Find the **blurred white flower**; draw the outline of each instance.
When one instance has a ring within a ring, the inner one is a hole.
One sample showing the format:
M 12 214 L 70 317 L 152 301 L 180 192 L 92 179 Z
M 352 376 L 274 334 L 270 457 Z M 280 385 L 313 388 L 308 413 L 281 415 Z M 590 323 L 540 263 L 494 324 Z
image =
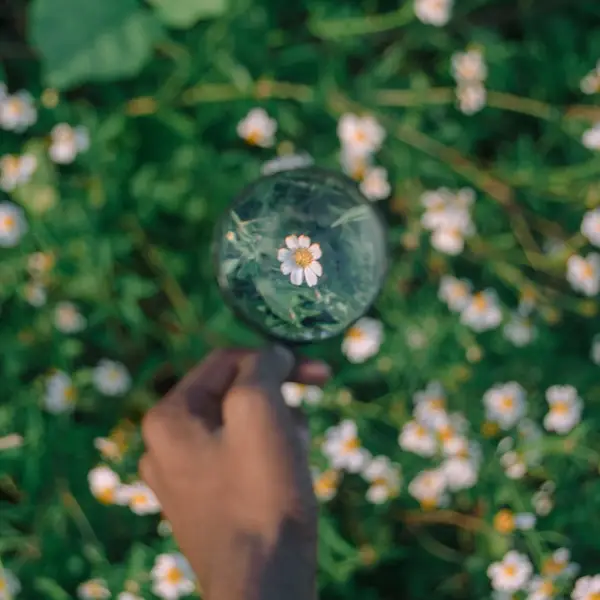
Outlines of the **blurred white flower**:
M 49 156 L 55 163 L 62 164 L 68 164 L 73 162 L 78 154 L 87 150 L 90 144 L 89 133 L 86 127 L 82 126 L 72 127 L 65 123 L 61 123 L 54 126 L 50 133 L 51 141 L 49 149 Z
M 81 331 L 86 328 L 87 323 L 86 319 L 72 302 L 65 301 L 57 304 L 54 314 L 54 324 L 57 330 L 63 333 L 68 334 L 76 333 Z
M 431 244 L 438 251 L 451 256 L 458 256 L 464 249 L 464 241 L 466 235 L 471 235 L 473 231 L 471 228 L 464 230 L 460 227 L 448 226 L 443 226 L 434 230 L 431 235 Z
M 0 600 L 14 600 L 21 590 L 21 583 L 14 573 L 10 570 L 0 566 Z
M 592 340 L 592 344 L 590 350 L 590 357 L 592 361 L 595 365 L 600 365 L 600 334 L 596 334 Z
M 552 580 L 539 576 L 534 576 L 527 587 L 528 591 L 527 600 L 552 600 L 555 598 L 558 591 Z
M 126 367 L 122 363 L 106 359 L 101 359 L 93 371 L 92 378 L 94 385 L 98 391 L 107 396 L 115 396 L 122 395 L 129 391 L 131 384 L 131 377 Z
M 95 578 L 84 582 L 77 587 L 77 596 L 82 600 L 104 600 L 110 598 L 111 594 L 104 579 L 99 578 Z
M 467 83 L 461 83 L 456 87 L 456 92 L 459 110 L 466 115 L 471 115 L 477 113 L 486 105 L 487 95 L 486 89 L 481 83 L 475 82 L 469 82 Z
M 570 549 L 563 547 L 554 551 L 551 556 L 550 556 L 543 561 L 541 570 L 543 575 L 554 579 L 559 578 L 574 577 L 579 572 L 580 566 L 579 564 L 570 561 L 571 556 Z
M 596 295 L 600 289 L 600 254 L 596 253 L 589 253 L 586 258 L 576 255 L 571 256 L 567 262 L 567 279 L 575 291 L 579 291 L 585 295 L 590 296 Z
M 444 472 L 440 468 L 421 471 L 410 483 L 408 487 L 409 494 L 415 498 L 420 504 L 423 509 L 433 509 L 445 505 L 448 499 L 446 494 L 447 480 Z
M 450 19 L 453 6 L 453 0 L 415 0 L 414 7 L 416 17 L 423 23 L 439 27 L 446 25 Z
M 323 394 L 322 390 L 317 386 L 308 385 L 291 382 L 285 382 L 281 388 L 282 395 L 287 405 L 291 407 L 299 407 L 303 401 L 307 404 L 313 405 L 318 403 L 321 399 Z
M 409 421 L 404 425 L 398 438 L 398 443 L 402 449 L 426 457 L 431 457 L 436 453 L 437 447 L 437 443 L 436 439 L 430 430 L 415 421 Z
M 313 486 L 314 493 L 318 499 L 324 502 L 331 500 L 337 492 L 340 480 L 340 473 L 332 468 L 322 472 L 315 468 L 312 470 Z
M 595 600 L 600 597 L 600 575 L 596 575 L 592 576 L 585 576 L 580 578 L 575 582 L 575 586 L 571 594 L 572 600 Z
M 524 588 L 528 582 L 532 574 L 533 570 L 532 564 L 527 556 L 516 551 L 512 550 L 505 554 L 502 561 L 493 563 L 488 567 L 487 573 L 491 581 L 492 588 L 496 590 L 510 593 L 514 593 Z
M 527 409 L 525 391 L 519 383 L 515 382 L 510 382 L 503 384 L 496 384 L 484 394 L 483 401 L 487 420 L 497 423 L 503 429 L 509 429 L 518 423 L 525 414 Z
M 39 281 L 34 280 L 27 283 L 24 288 L 24 296 L 26 301 L 31 305 L 37 308 L 46 304 L 47 298 L 47 290 L 43 283 Z
M 528 345 L 535 338 L 536 330 L 529 318 L 524 317 L 517 313 L 512 313 L 510 319 L 503 329 L 503 333 L 504 337 L 518 347 L 522 347 Z
M 368 501 L 374 504 L 381 504 L 398 495 L 400 488 L 400 468 L 392 463 L 386 456 L 379 456 L 370 461 L 363 472 L 363 476 L 370 484 L 366 497 Z
M 600 91 L 600 61 L 598 61 L 594 69 L 593 69 L 581 80 L 580 87 L 581 91 L 585 94 L 591 95 Z
M 137 595 L 130 592 L 124 591 L 126 592 L 122 592 L 118 595 L 116 600 L 144 600 L 142 597 Z
M 310 155 L 306 153 L 300 154 L 291 154 L 279 156 L 264 163 L 261 168 L 261 175 L 270 175 L 278 172 L 292 170 L 307 167 L 312 165 L 314 161 Z
M 55 371 L 47 378 L 45 386 L 44 407 L 49 413 L 57 414 L 73 410 L 77 397 L 77 392 L 70 377 L 64 371 Z
M 370 457 L 369 453 L 363 448 L 358 437 L 357 427 L 355 422 L 350 420 L 344 420 L 338 425 L 330 428 L 326 431 L 325 438 L 321 448 L 324 455 L 328 458 L 333 469 L 337 470 L 344 469 L 352 473 L 356 473 L 362 470 L 367 463 Z
M 589 211 L 584 215 L 581 225 L 581 233 L 594 245 L 600 247 L 600 209 L 596 209 Z
M 24 154 L 20 156 L 11 154 L 7 154 L 0 158 L 0 188 L 5 191 L 11 191 L 21 184 L 27 183 L 37 168 L 37 160 L 35 156 L 31 154 Z
M 383 340 L 383 327 L 380 321 L 369 317 L 363 317 L 346 331 L 342 344 L 342 351 L 350 362 L 355 363 L 361 363 L 377 354 Z
M 451 311 L 456 312 L 461 312 L 469 304 L 472 286 L 468 280 L 462 279 L 458 279 L 449 275 L 444 275 L 441 279 L 438 294 L 438 298 L 446 303 Z
M 481 82 L 485 80 L 487 76 L 487 66 L 483 54 L 479 49 L 474 48 L 463 52 L 456 52 L 451 56 L 452 74 L 454 78 L 458 83 L 473 82 Z
M 277 130 L 277 123 L 275 119 L 270 118 L 266 111 L 261 108 L 254 108 L 237 124 L 237 134 L 249 144 L 262 147 L 270 147 L 274 145 L 275 138 L 275 134 Z
M 470 459 L 457 456 L 451 456 L 444 461 L 440 467 L 446 478 L 448 490 L 455 491 L 472 488 L 476 484 L 478 477 L 478 468 L 476 463 Z
M 600 150 L 600 123 L 596 123 L 594 126 L 584 132 L 582 136 L 582 144 L 587 148 L 591 150 Z
M 550 409 L 544 419 L 544 427 L 549 431 L 554 431 L 560 434 L 567 433 L 580 422 L 583 408 L 583 403 L 576 390 L 572 385 L 553 385 L 546 392 L 546 398 Z
M 0 128 L 19 133 L 23 131 L 36 122 L 37 118 L 37 112 L 34 105 L 32 96 L 26 91 L 22 90 L 12 95 L 6 95 L 0 99 Z
M 340 162 L 343 172 L 356 181 L 360 181 L 365 177 L 366 173 L 370 170 L 372 162 L 372 154 L 363 152 L 357 152 L 345 146 L 342 146 L 340 157 Z
M 413 397 L 414 408 L 413 413 L 417 422 L 429 428 L 438 428 L 448 424 L 448 415 L 446 411 L 446 395 L 443 388 L 439 382 L 433 381 L 428 383 L 425 389 L 415 393 Z
M 23 210 L 18 206 L 10 202 L 0 202 L 0 247 L 13 247 L 17 245 L 22 237 L 27 232 L 28 227 Z
M 511 479 L 520 479 L 524 477 L 527 472 L 527 463 L 525 462 L 525 458 L 522 454 L 515 451 L 509 451 L 501 455 L 500 462 L 505 471 L 505 474 Z
M 385 130 L 372 115 L 367 115 L 360 116 L 351 113 L 345 113 L 340 117 L 337 128 L 337 134 L 342 145 L 343 151 L 349 153 L 356 155 L 367 155 L 377 152 L 381 147 L 386 136 Z
M 538 490 L 533 494 L 532 499 L 532 504 L 536 513 L 540 516 L 546 516 L 550 513 L 554 506 L 551 494 L 543 490 Z
M 101 465 L 91 469 L 88 473 L 88 482 L 92 495 L 100 502 L 104 504 L 125 504 L 126 500 L 120 494 L 122 486 L 120 478 L 113 470 L 106 466 Z
M 495 291 L 489 289 L 474 294 L 470 299 L 469 303 L 461 314 L 461 322 L 476 331 L 480 332 L 498 327 L 502 320 L 502 314 Z
M 366 198 L 373 201 L 384 199 L 390 195 L 391 190 L 391 186 L 388 179 L 388 174 L 385 168 L 381 167 L 374 167 L 367 170 L 361 183 L 360 184 L 360 189 Z
M 281 262 L 280 269 L 283 275 L 289 275 L 291 283 L 298 286 L 305 280 L 308 286 L 312 287 L 316 285 L 319 277 L 324 273 L 321 264 L 317 261 L 322 255 L 322 251 L 319 243 L 311 243 L 311 238 L 305 235 L 290 235 L 285 238 L 285 247 L 280 248 L 277 253 L 277 259 Z
M 134 513 L 139 515 L 154 514 L 160 512 L 161 506 L 155 494 L 145 483 L 139 481 L 131 484 L 121 486 L 119 490 L 119 498 L 122 504 L 127 504 Z
M 150 574 L 152 581 L 152 592 L 157 596 L 166 600 L 177 600 L 181 597 L 190 594 L 194 591 L 196 586 L 194 574 L 186 558 L 181 553 L 171 553 L 169 554 L 161 554 L 156 557 L 155 562 Z

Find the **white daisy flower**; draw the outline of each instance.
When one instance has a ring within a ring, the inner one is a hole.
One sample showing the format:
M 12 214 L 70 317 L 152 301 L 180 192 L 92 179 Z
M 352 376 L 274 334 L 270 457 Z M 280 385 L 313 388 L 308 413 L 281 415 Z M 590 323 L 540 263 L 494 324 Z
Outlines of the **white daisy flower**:
M 305 152 L 301 154 L 292 154 L 279 156 L 264 163 L 261 168 L 261 175 L 270 175 L 278 172 L 292 170 L 311 166 L 314 162 L 313 158 Z
M 323 255 L 319 243 L 311 243 L 311 238 L 305 235 L 290 235 L 285 238 L 286 247 L 280 248 L 277 254 L 278 260 L 282 263 L 280 267 L 281 272 L 285 275 L 290 275 L 290 280 L 293 285 L 301 285 L 305 279 L 307 284 L 311 288 L 316 285 L 319 277 L 324 273 L 321 264 L 317 261 Z
M 0 600 L 12 600 L 17 597 L 17 596 L 21 590 L 21 583 L 14 573 L 8 569 L 0 567 Z
M 527 588 L 528 592 L 527 600 L 553 600 L 556 596 L 558 590 L 552 580 L 539 576 L 534 576 L 531 580 Z
M 47 292 L 46 288 L 42 282 L 34 280 L 26 284 L 23 291 L 25 300 L 31 305 L 38 308 L 46 304 L 47 298 Z
M 458 279 L 449 275 L 444 275 L 441 279 L 438 294 L 438 298 L 447 304 L 448 308 L 454 312 L 461 312 L 469 304 L 472 286 L 468 280 L 462 279 Z
M 590 352 L 590 357 L 592 361 L 595 365 L 600 365 L 600 334 L 597 334 L 593 337 Z
M 342 351 L 349 361 L 353 363 L 361 363 L 376 355 L 383 341 L 383 327 L 381 322 L 375 319 L 368 317 L 363 317 L 346 331 L 342 345 Z
M 373 201 L 381 200 L 387 198 L 391 192 L 391 186 L 388 179 L 388 174 L 386 169 L 382 167 L 376 167 L 368 169 L 360 185 L 360 189 L 366 198 Z
M 592 576 L 585 576 L 580 578 L 576 581 L 575 586 L 571 594 L 572 600 L 595 600 L 600 597 L 600 575 L 596 575 Z
M 107 396 L 115 396 L 122 395 L 128 392 L 131 386 L 131 377 L 126 367 L 122 363 L 106 359 L 102 359 L 94 369 L 92 376 L 93 383 L 98 391 Z
M 450 491 L 458 491 L 471 488 L 477 483 L 478 477 L 478 468 L 476 463 L 470 459 L 457 456 L 452 456 L 444 461 L 440 468 L 446 478 L 447 486 Z
M 8 95 L 0 100 L 0 128 L 19 133 L 23 131 L 36 122 L 37 118 L 37 112 L 34 105 L 32 96 L 26 91 L 22 90 L 12 95 Z
M 402 449 L 426 457 L 432 457 L 436 453 L 437 447 L 437 440 L 430 430 L 415 421 L 409 421 L 404 425 L 398 438 L 398 443 Z
M 600 91 L 600 62 L 599 60 L 594 69 L 593 69 L 581 80 L 580 87 L 581 91 L 585 94 L 589 95 L 594 94 Z
M 459 110 L 464 114 L 468 115 L 472 115 L 478 112 L 484 108 L 486 104 L 487 96 L 486 88 L 482 84 L 474 82 L 468 83 L 461 83 L 456 87 L 456 92 Z
M 134 513 L 139 515 L 154 514 L 160 512 L 161 506 L 155 494 L 145 483 L 139 481 L 128 485 L 121 486 L 119 490 L 119 497 L 122 504 L 127 504 Z
M 181 597 L 192 593 L 196 589 L 195 576 L 186 558 L 181 553 L 172 553 L 168 554 L 161 554 L 157 556 L 153 567 L 150 574 L 153 582 L 152 591 L 155 595 L 166 600 L 177 600 Z
M 49 148 L 49 156 L 55 163 L 62 164 L 69 164 L 73 162 L 78 154 L 87 150 L 90 144 L 89 133 L 86 127 L 80 126 L 72 127 L 65 123 L 61 123 L 54 126 L 50 133 L 51 139 L 51 144 Z
M 439 188 L 435 190 L 429 190 L 422 193 L 420 199 L 420 203 L 425 210 L 421 218 L 421 222 L 424 228 L 429 230 L 433 230 L 441 226 L 445 225 L 445 215 L 448 208 L 453 206 L 455 196 L 448 188 Z
M 45 386 L 44 407 L 49 413 L 57 414 L 71 411 L 74 409 L 77 398 L 77 392 L 69 375 L 62 371 L 55 371 L 47 378 Z
M 343 147 L 346 151 L 356 155 L 365 155 L 374 153 L 380 149 L 386 136 L 386 132 L 373 116 L 369 115 L 359 116 L 355 114 L 347 113 L 340 117 L 337 128 L 337 133 Z
M 275 140 L 275 135 L 278 127 L 275 119 L 270 118 L 266 111 L 261 108 L 254 108 L 237 124 L 237 134 L 249 144 L 261 147 L 273 147 Z
M 357 473 L 363 469 L 370 457 L 369 453 L 363 448 L 358 436 L 356 423 L 350 420 L 343 420 L 338 426 L 332 427 L 327 430 L 325 436 L 325 440 L 322 445 L 322 452 L 329 460 L 333 469 L 337 470 L 344 469 L 353 473 Z
M 409 484 L 408 489 L 409 494 L 417 500 L 423 509 L 433 509 L 445 505 L 447 501 L 447 493 L 446 495 L 447 481 L 446 476 L 440 468 L 421 471 Z
M 596 253 L 589 253 L 586 258 L 576 255 L 571 256 L 567 262 L 567 278 L 573 289 L 582 293 L 587 296 L 593 296 L 597 294 L 600 289 L 600 254 Z
M 340 156 L 340 162 L 343 172 L 356 181 L 361 181 L 370 170 L 372 163 L 372 155 L 369 153 L 361 152 L 357 152 L 352 149 L 342 145 Z
M 584 132 L 582 136 L 582 144 L 587 148 L 591 150 L 600 150 L 600 123 L 596 123 L 594 126 Z
M 366 495 L 368 501 L 374 504 L 381 504 L 398 495 L 400 488 L 400 468 L 392 463 L 386 456 L 380 456 L 373 459 L 368 465 L 363 472 L 363 476 L 371 484 Z
M 90 470 L 88 474 L 88 482 L 92 495 L 100 502 L 104 504 L 122 504 L 126 503 L 126 499 L 121 494 L 122 486 L 120 478 L 113 470 L 106 466 L 102 465 Z
M 24 154 L 20 156 L 10 154 L 0 157 L 0 188 L 5 191 L 11 191 L 21 184 L 27 183 L 37 168 L 37 160 L 35 156 L 30 154 Z
M 506 553 L 502 561 L 493 563 L 489 566 L 487 572 L 488 576 L 491 580 L 492 587 L 496 590 L 510 593 L 514 593 L 524 588 L 528 582 L 532 574 L 533 570 L 532 564 L 527 556 L 516 551 L 512 550 Z
M 500 533 L 505 535 L 513 533 L 516 530 L 531 530 L 535 526 L 536 518 L 532 513 L 514 513 L 510 510 L 506 509 L 502 509 L 495 515 L 493 523 L 494 529 Z
M 413 397 L 414 408 L 413 413 L 417 422 L 422 424 L 427 427 L 436 429 L 447 425 L 449 419 L 446 410 L 446 395 L 442 386 L 439 382 L 433 381 L 428 383 L 425 389 L 415 393 Z
M 503 333 L 504 337 L 517 347 L 523 347 L 532 342 L 536 334 L 536 330 L 529 319 L 517 313 L 512 313 L 510 319 L 503 329 Z
M 470 302 L 461 314 L 461 322 L 477 332 L 480 332 L 498 327 L 502 320 L 502 314 L 496 293 L 492 290 L 485 290 L 475 294 L 470 298 Z
M 456 256 L 463 252 L 465 243 L 465 237 L 472 234 L 474 230 L 471 228 L 465 230 L 460 226 L 444 226 L 434 230 L 431 235 L 431 243 L 434 248 L 439 251 L 450 256 Z
M 481 82 L 485 80 L 487 76 L 487 67 L 482 51 L 474 48 L 463 52 L 456 52 L 451 56 L 452 70 L 452 74 L 455 80 L 460 83 L 465 82 Z
M 79 332 L 86 328 L 87 322 L 86 318 L 82 315 L 74 304 L 67 301 L 57 303 L 54 314 L 54 324 L 57 330 L 61 332 L 61 333 L 70 334 Z
M 570 561 L 571 557 L 570 550 L 564 547 L 554 551 L 551 556 L 545 559 L 542 564 L 542 571 L 543 575 L 554 579 L 558 578 L 573 577 L 579 572 L 580 566 L 579 564 Z
M 13 247 L 17 245 L 22 237 L 27 232 L 28 227 L 23 210 L 18 206 L 9 202 L 0 202 L 0 247 Z
M 594 209 L 596 210 L 588 211 L 584 216 L 581 225 L 581 233 L 588 239 L 590 243 L 600 248 L 600 209 Z
M 546 392 L 546 398 L 550 409 L 544 420 L 544 427 L 549 431 L 554 431 L 560 434 L 567 433 L 580 422 L 583 408 L 583 403 L 576 390 L 573 386 L 567 385 L 553 385 Z
M 497 384 L 487 391 L 483 397 L 483 401 L 487 420 L 498 424 L 502 429 L 506 430 L 511 428 L 517 424 L 524 416 L 527 410 L 525 391 L 521 385 L 516 382 L 511 382 L 503 384 Z
M 110 598 L 111 594 L 104 579 L 98 578 L 94 578 L 80 584 L 77 589 L 77 595 L 80 600 L 104 600 Z
M 340 480 L 340 473 L 332 468 L 322 472 L 317 469 L 312 469 L 313 485 L 313 489 L 316 496 L 320 501 L 326 502 L 332 499 L 337 492 Z
M 439 27 L 446 25 L 450 19 L 453 6 L 453 0 L 415 0 L 414 7 L 416 17 L 423 23 Z
M 282 385 L 281 390 L 284 399 L 287 405 L 291 407 L 297 407 L 301 405 L 303 401 L 308 404 L 313 405 L 319 403 L 323 394 L 322 390 L 317 386 L 308 385 L 291 382 L 287 382 Z

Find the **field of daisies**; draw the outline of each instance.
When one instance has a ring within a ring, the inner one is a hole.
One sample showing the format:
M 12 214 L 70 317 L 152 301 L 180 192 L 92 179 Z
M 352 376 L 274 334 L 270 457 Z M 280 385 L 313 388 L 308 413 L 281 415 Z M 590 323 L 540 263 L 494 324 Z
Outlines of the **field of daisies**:
M 202 595 L 154 496 L 137 474 L 141 417 L 183 373 L 216 346 L 258 346 L 263 342 L 234 318 L 218 293 L 208 252 L 215 222 L 242 187 L 263 174 L 313 164 L 346 172 L 381 212 L 388 223 L 392 263 L 385 289 L 372 311 L 343 336 L 305 350 L 330 362 L 336 375 L 324 390 L 287 383 L 282 390 L 288 404 L 304 407 L 310 418 L 315 492 L 322 504 L 319 534 L 320 597 L 333 600 L 451 599 L 594 600 L 600 599 L 600 322 L 598 314 L 600 270 L 600 6 L 596 0 L 296 0 L 31 0 L 6 0 L 0 7 L 0 600 L 175 599 Z

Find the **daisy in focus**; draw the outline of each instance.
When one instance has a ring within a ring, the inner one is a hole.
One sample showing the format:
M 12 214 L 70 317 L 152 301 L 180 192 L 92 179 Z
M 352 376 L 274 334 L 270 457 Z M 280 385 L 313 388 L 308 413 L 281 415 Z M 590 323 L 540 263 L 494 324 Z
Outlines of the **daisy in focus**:
M 13 247 L 17 245 L 22 237 L 28 231 L 28 226 L 22 209 L 18 206 L 9 202 L 0 202 L 0 247 Z
M 600 209 L 596 209 L 587 212 L 583 218 L 580 229 L 582 234 L 587 238 L 589 242 L 595 246 L 600 247 Z
M 516 530 L 530 530 L 535 526 L 536 518 L 532 513 L 514 513 L 510 510 L 506 509 L 502 509 L 494 516 L 493 525 L 495 530 L 504 535 L 512 534 Z
M 122 395 L 129 391 L 131 384 L 131 377 L 126 367 L 122 363 L 106 359 L 102 359 L 94 369 L 92 374 L 92 378 L 94 385 L 98 391 L 107 396 L 115 396 Z
M 21 584 L 19 580 L 11 570 L 0 567 L 0 600 L 11 600 L 17 596 L 21 590 Z
M 101 465 L 90 470 L 88 474 L 88 482 L 92 495 L 100 502 L 107 505 L 116 504 L 121 504 L 125 503 L 120 493 L 122 486 L 120 478 L 113 470 L 106 466 Z
M 502 320 L 502 313 L 495 290 L 488 289 L 477 293 L 472 296 L 467 306 L 461 314 L 461 322 L 477 332 L 481 332 L 498 327 Z
M 353 363 L 361 363 L 376 355 L 383 341 L 383 327 L 381 322 L 375 319 L 368 317 L 364 317 L 360 319 L 346 331 L 342 345 L 342 351 L 349 361 Z
M 546 392 L 546 398 L 549 405 L 549 411 L 544 419 L 544 427 L 549 431 L 554 431 L 560 434 L 565 434 L 572 430 L 580 421 L 583 408 L 583 402 L 574 387 L 569 385 L 556 385 L 550 387 Z
M 296 383 L 294 382 L 285 382 L 281 388 L 282 395 L 287 405 L 291 407 L 299 407 L 304 402 L 307 404 L 312 405 L 316 404 L 321 400 L 323 393 L 321 389 L 317 386 Z
M 578 291 L 587 296 L 595 296 L 600 290 L 600 254 L 596 253 L 589 253 L 586 258 L 576 255 L 571 256 L 567 262 L 567 279 L 575 291 Z
M 443 469 L 437 469 L 423 470 L 411 481 L 408 487 L 409 494 L 418 501 L 423 510 L 431 510 L 446 505 L 448 500 L 448 496 L 446 492 L 447 484 L 447 479 Z
M 527 556 L 512 549 L 504 555 L 502 561 L 493 563 L 488 568 L 487 572 L 488 576 L 491 580 L 491 584 L 494 590 L 510 593 L 514 593 L 525 588 L 532 574 L 533 570 L 532 564 Z
M 152 592 L 157 596 L 166 600 L 177 600 L 181 597 L 192 593 L 196 588 L 195 576 L 186 558 L 180 553 L 171 553 L 167 554 L 161 554 L 157 556 L 153 567 L 150 574 L 152 581 Z
M 344 469 L 352 473 L 358 473 L 364 468 L 370 457 L 369 453 L 362 446 L 358 435 L 356 423 L 350 420 L 344 420 L 338 425 L 330 428 L 326 431 L 325 438 L 321 448 L 324 455 L 328 458 L 333 469 L 338 470 Z
M 87 322 L 85 318 L 73 303 L 65 301 L 66 302 L 60 302 L 56 307 L 54 313 L 54 324 L 57 330 L 62 333 L 69 334 L 77 333 L 85 329 Z
M 21 184 L 27 183 L 37 168 L 37 160 L 35 156 L 31 154 L 24 154 L 20 156 L 9 154 L 0 157 L 0 188 L 5 191 L 11 191 Z
M 55 371 L 47 378 L 45 386 L 44 407 L 47 411 L 53 414 L 65 413 L 74 409 L 77 398 L 77 392 L 68 374 L 62 371 Z
M 160 512 L 161 507 L 155 494 L 145 483 L 140 481 L 127 485 L 123 485 L 119 490 L 120 503 L 127 504 L 134 513 L 139 515 L 154 514 Z
M 26 91 L 22 90 L 11 95 L 6 95 L 0 98 L 0 128 L 18 133 L 22 132 L 35 123 L 37 119 L 37 112 L 34 105 L 32 96 Z
M 266 111 L 261 108 L 254 108 L 237 124 L 237 134 L 250 145 L 262 147 L 272 147 L 275 142 L 275 136 L 277 129 L 277 123 L 275 119 L 270 118 Z
M 363 476 L 370 484 L 367 494 L 367 500 L 374 504 L 381 504 L 397 496 L 400 490 L 400 470 L 398 466 L 392 464 L 390 460 L 384 456 L 380 456 L 373 459 L 363 471 Z
M 61 123 L 54 126 L 50 133 L 51 143 L 48 152 L 52 161 L 59 164 L 68 164 L 73 162 L 78 154 L 87 150 L 90 143 L 88 130 L 83 126 L 72 127 L 65 123 Z
M 363 156 L 372 154 L 378 151 L 381 147 L 385 139 L 386 133 L 384 129 L 373 116 L 367 115 L 361 116 L 347 112 L 340 117 L 337 128 L 337 133 L 342 146 L 343 151 L 359 156 Z
M 600 123 L 596 123 L 594 126 L 584 132 L 582 136 L 582 144 L 587 148 L 591 150 L 600 150 Z
M 373 201 L 381 200 L 387 198 L 390 194 L 391 190 L 391 186 L 388 179 L 388 174 L 385 168 L 381 167 L 375 167 L 367 170 L 360 184 L 360 189 L 366 198 Z
M 485 409 L 486 419 L 490 422 L 497 423 L 502 429 L 506 430 L 512 428 L 522 419 L 525 414 L 527 409 L 525 391 L 519 383 L 515 382 L 495 385 L 484 394 L 483 401 Z
M 110 598 L 111 594 L 104 579 L 96 578 L 84 582 L 77 587 L 77 596 L 82 600 L 104 600 Z
M 322 265 L 317 261 L 323 255 L 319 243 L 311 243 L 311 238 L 305 235 L 290 235 L 285 238 L 285 246 L 279 249 L 277 255 L 278 260 L 282 263 L 280 267 L 281 272 L 285 275 L 290 275 L 290 280 L 293 285 L 301 285 L 305 280 L 308 287 L 314 287 L 317 283 L 319 278 L 323 273 Z
M 447 24 L 451 16 L 453 5 L 453 0 L 415 0 L 414 7 L 416 17 L 423 23 L 432 25 L 437 27 L 441 27 Z
M 469 281 L 462 279 L 458 279 L 449 275 L 444 275 L 441 279 L 438 294 L 438 298 L 447 304 L 448 308 L 453 312 L 460 312 L 466 308 L 470 301 L 472 285 Z

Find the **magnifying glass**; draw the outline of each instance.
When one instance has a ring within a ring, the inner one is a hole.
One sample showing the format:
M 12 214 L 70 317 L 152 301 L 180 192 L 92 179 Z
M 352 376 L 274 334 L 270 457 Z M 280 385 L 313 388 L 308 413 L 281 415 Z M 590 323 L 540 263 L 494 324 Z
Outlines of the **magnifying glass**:
M 271 339 L 293 345 L 328 339 L 341 333 L 369 310 L 382 288 L 388 265 L 386 228 L 375 208 L 361 194 L 355 182 L 338 173 L 314 167 L 283 171 L 260 178 L 242 191 L 222 217 L 216 228 L 213 248 L 218 283 L 224 298 L 236 314 L 249 325 Z

